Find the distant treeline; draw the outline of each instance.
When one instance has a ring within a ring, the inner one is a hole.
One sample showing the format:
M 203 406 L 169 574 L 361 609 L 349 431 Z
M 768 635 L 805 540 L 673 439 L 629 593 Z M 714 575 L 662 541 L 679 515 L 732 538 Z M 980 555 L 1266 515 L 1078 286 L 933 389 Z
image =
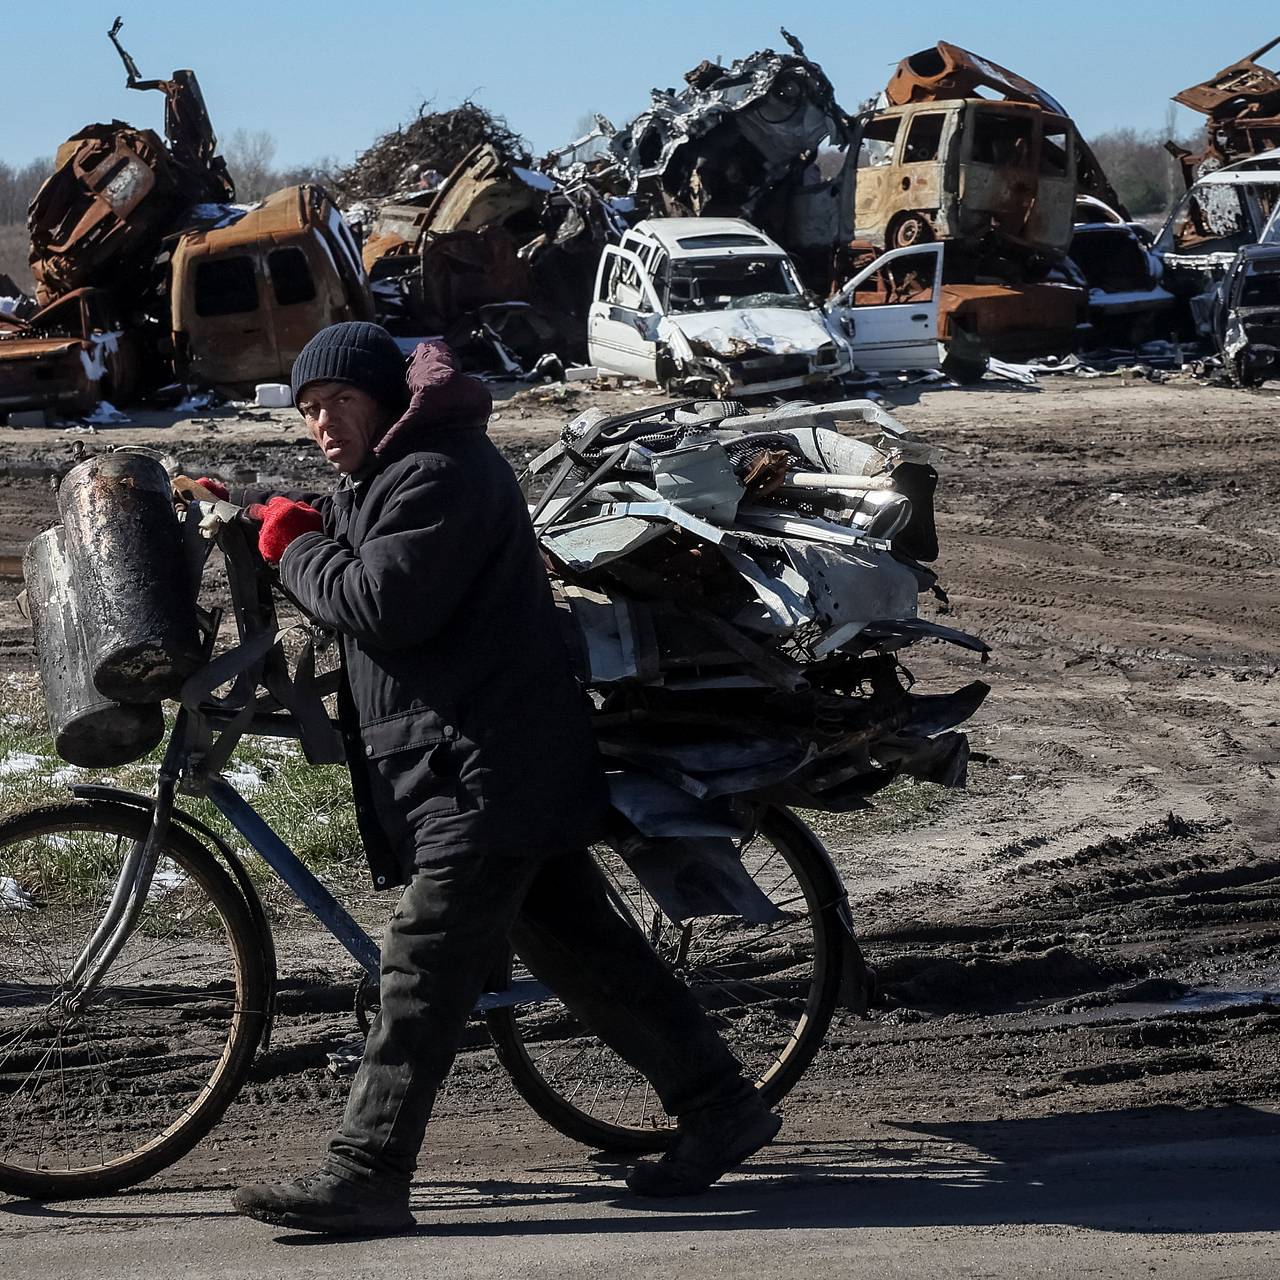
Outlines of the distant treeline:
M 53 170 L 53 157 L 42 157 L 18 168 L 0 159 L 0 225 L 26 222 L 27 208 L 36 191 Z
M 1130 128 L 1119 128 L 1094 136 L 1088 140 L 1102 167 L 1132 216 L 1141 217 L 1165 213 L 1183 191 L 1183 182 L 1176 162 L 1164 146 L 1167 134 L 1157 130 L 1143 132 Z M 1203 144 L 1194 138 L 1177 140 L 1187 149 L 1196 150 Z

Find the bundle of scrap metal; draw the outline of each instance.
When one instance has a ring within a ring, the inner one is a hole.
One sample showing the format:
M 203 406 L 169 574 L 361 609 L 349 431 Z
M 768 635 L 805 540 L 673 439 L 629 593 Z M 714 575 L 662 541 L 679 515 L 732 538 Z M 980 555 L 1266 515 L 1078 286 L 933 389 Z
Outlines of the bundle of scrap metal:
M 559 442 L 532 461 L 523 480 L 585 681 L 593 693 L 601 750 L 619 771 L 613 778 L 614 804 L 645 837 L 723 837 L 742 830 L 740 797 L 838 811 L 868 806 L 868 796 L 902 773 L 950 786 L 964 785 L 968 739 L 954 730 L 981 705 L 989 686 L 977 680 L 952 693 L 919 694 L 900 660 L 903 648 L 930 637 L 986 654 L 983 641 L 917 617 L 916 598 L 938 581 L 925 562 L 937 557 L 931 498 L 936 482 L 930 449 L 869 400 L 817 405 L 794 404 L 752 415 L 734 401 L 690 401 L 613 417 L 591 409 L 567 425 Z

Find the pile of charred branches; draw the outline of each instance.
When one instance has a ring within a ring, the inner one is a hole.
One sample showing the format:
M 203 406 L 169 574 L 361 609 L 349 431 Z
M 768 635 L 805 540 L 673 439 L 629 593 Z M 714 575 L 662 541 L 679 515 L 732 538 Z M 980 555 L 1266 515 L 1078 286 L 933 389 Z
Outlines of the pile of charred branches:
M 380 137 L 349 166 L 335 172 L 333 190 L 342 202 L 387 200 L 397 194 L 434 186 L 479 146 L 488 145 L 503 159 L 528 164 L 528 149 L 524 139 L 511 128 L 506 120 L 468 99 L 455 108 L 445 111 L 428 110 L 430 103 L 422 103 L 414 120 Z

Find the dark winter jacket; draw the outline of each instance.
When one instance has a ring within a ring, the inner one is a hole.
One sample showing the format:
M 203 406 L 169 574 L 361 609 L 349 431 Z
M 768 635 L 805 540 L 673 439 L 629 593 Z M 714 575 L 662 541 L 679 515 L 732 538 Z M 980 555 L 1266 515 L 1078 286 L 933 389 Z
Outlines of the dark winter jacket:
M 378 440 L 369 463 L 319 503 L 325 530 L 292 541 L 279 564 L 282 583 L 309 615 L 341 634 L 344 674 L 340 711 L 362 837 L 377 887 L 406 881 L 413 867 L 461 841 L 544 853 L 586 843 L 603 813 L 605 790 L 585 700 L 571 673 L 543 563 L 515 475 L 484 432 L 491 400 L 482 384 L 457 372 L 448 347 L 421 343 L 409 371 L 411 408 Z

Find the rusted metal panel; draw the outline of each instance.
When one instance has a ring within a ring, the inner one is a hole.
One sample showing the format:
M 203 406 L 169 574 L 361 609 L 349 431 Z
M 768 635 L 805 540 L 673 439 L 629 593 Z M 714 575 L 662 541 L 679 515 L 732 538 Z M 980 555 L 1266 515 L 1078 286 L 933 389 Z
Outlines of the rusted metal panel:
M 1166 146 L 1178 161 L 1188 188 L 1203 174 L 1219 167 L 1280 146 L 1280 73 L 1259 64 L 1258 60 L 1280 44 L 1278 37 L 1245 57 L 1223 69 L 1205 81 L 1175 94 L 1173 100 L 1208 116 L 1204 149 L 1193 153 L 1170 141 Z
M 169 478 L 159 461 L 140 452 L 119 451 L 89 459 L 72 469 L 59 485 L 58 502 L 65 529 L 66 557 L 79 602 L 92 683 L 103 696 L 121 702 L 153 702 L 177 695 L 183 680 L 201 664 L 203 657 L 195 610 L 196 587 L 179 552 L 181 534 L 174 509 Z
M 1066 110 L 1042 88 L 992 61 L 977 56 L 951 43 L 941 41 L 932 47 L 908 56 L 900 62 L 884 91 L 888 102 L 894 105 L 981 96 L 975 91 L 982 88 L 992 90 L 1007 99 L 1032 103 L 1055 113 L 1064 114 Z
M 30 408 L 42 408 L 73 416 L 90 412 L 100 399 L 98 379 L 91 377 L 90 344 L 78 339 L 19 336 L 0 339 L 0 412 Z
M 1014 356 L 1059 353 L 1073 349 L 1077 328 L 1087 317 L 1087 295 L 1085 290 L 1066 285 L 1052 284 L 995 285 L 949 284 L 943 286 L 939 322 L 939 337 L 945 342 L 953 341 L 958 328 L 979 339 L 992 354 Z
M 72 416 L 90 411 L 104 395 L 127 398 L 138 383 L 140 355 L 137 334 L 123 331 L 107 296 L 101 291 L 87 288 L 70 292 L 23 322 L 7 318 L 0 322 L 0 410 L 42 408 Z
M 477 231 L 494 226 L 506 226 L 521 215 L 528 215 L 532 230 L 538 230 L 536 214 L 555 185 L 550 179 L 510 163 L 491 144 L 482 144 L 474 149 L 448 176 L 439 190 L 424 222 L 424 229 L 429 233 L 441 234 L 450 232 Z
M 1265 114 L 1270 114 L 1271 98 L 1280 102 L 1280 75 L 1268 68 L 1259 65 L 1257 60 L 1280 44 L 1279 36 L 1245 57 L 1226 67 L 1208 79 L 1175 95 L 1173 100 L 1207 115 L 1236 117 L 1243 111 L 1262 106 Z
M 66 554 L 64 529 L 58 526 L 39 535 L 29 544 L 23 560 L 23 574 L 36 654 L 55 750 L 62 759 L 83 767 L 112 767 L 139 758 L 158 744 L 164 733 L 164 718 L 160 703 L 124 704 L 104 697 L 93 685 L 90 657 L 76 588 Z

